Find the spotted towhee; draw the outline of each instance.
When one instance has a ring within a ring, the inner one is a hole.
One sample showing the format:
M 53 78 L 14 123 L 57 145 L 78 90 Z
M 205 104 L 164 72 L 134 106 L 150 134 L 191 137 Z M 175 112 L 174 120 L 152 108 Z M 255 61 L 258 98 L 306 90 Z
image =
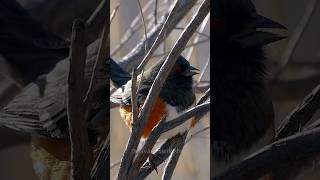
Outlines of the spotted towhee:
M 163 117 L 170 119 L 177 116 L 177 115 L 185 110 L 195 102 L 195 95 L 193 89 L 193 82 L 192 75 L 198 74 L 196 68 L 192 67 L 184 57 L 180 56 L 177 60 L 164 85 L 160 92 L 159 98 L 158 97 L 144 128 L 142 137 L 146 138 Z M 131 88 L 132 84 L 130 79 L 127 83 L 120 87 L 110 96 L 110 100 L 115 103 L 120 104 L 120 113 L 121 117 L 130 129 L 132 126 Z M 137 95 L 138 107 L 142 106 L 155 79 L 164 61 L 162 61 L 146 72 L 138 76 L 139 89 Z M 173 136 L 180 132 L 182 133 L 194 125 L 193 122 L 187 121 L 186 123 L 176 128 L 161 135 L 161 138 L 168 138 Z
M 244 157 L 257 148 L 269 143 L 273 140 L 274 132 L 273 121 L 274 117 L 272 101 L 268 94 L 265 81 L 266 68 L 265 61 L 264 45 L 283 39 L 284 37 L 268 32 L 261 31 L 260 28 L 275 28 L 286 29 L 285 27 L 267 18 L 257 14 L 254 4 L 249 0 L 216 0 L 212 2 L 213 10 L 213 18 L 211 21 L 213 36 L 213 68 L 212 81 L 214 89 L 214 100 L 212 118 L 212 131 L 213 135 L 211 139 L 212 146 L 213 170 L 212 174 L 217 173 L 238 160 Z

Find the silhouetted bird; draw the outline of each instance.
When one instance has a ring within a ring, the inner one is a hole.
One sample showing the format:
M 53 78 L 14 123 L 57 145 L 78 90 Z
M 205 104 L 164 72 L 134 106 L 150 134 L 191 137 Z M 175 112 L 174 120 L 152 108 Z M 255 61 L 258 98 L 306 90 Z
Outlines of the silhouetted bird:
M 284 37 L 268 32 L 259 31 L 259 28 L 276 28 L 285 29 L 285 27 L 269 19 L 257 14 L 253 3 L 249 0 L 214 0 L 212 4 L 213 6 L 213 18 L 211 21 L 213 41 L 212 43 L 213 55 L 213 66 L 212 80 L 214 91 L 214 95 L 212 119 L 212 131 L 213 135 L 211 139 L 212 143 L 213 173 L 217 174 L 235 162 L 241 157 L 245 156 L 254 149 L 260 146 L 268 144 L 272 140 L 274 133 L 273 121 L 274 117 L 273 110 L 273 105 L 266 89 L 265 80 L 266 69 L 265 62 L 265 55 L 263 49 L 264 45 L 283 39 Z

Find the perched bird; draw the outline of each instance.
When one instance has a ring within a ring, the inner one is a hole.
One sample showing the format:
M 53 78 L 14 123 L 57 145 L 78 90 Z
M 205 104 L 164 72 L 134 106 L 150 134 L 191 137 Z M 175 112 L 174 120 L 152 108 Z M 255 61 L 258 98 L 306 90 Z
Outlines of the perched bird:
M 167 119 L 173 118 L 185 110 L 193 104 L 195 100 L 195 95 L 193 89 L 192 75 L 198 74 L 196 68 L 192 67 L 184 57 L 180 56 L 177 60 L 164 85 L 160 92 L 159 98 L 158 97 L 144 128 L 142 137 L 146 138 L 163 117 Z M 117 104 L 120 104 L 120 115 L 130 129 L 132 126 L 132 118 L 131 89 L 132 83 L 130 79 L 127 83 L 117 89 L 110 97 L 110 101 Z M 156 77 L 164 61 L 162 61 L 141 75 L 138 76 L 138 80 L 139 88 L 137 94 L 138 107 L 141 108 Z M 179 132 L 183 133 L 186 130 L 193 126 L 193 122 L 188 122 L 161 135 L 162 138 L 166 138 L 174 136 Z
M 39 22 L 35 21 L 27 11 L 18 3 L 14 0 L 0 0 L 0 55 L 5 59 L 5 63 L 9 65 L 9 70 L 6 72 L 1 71 L 11 78 L 22 87 L 31 82 L 35 82 L 40 88 L 40 92 L 43 93 L 46 84 L 45 75 L 53 69 L 57 63 L 69 55 L 69 43 L 56 35 L 44 29 Z
M 265 76 L 267 71 L 265 63 L 265 54 L 263 48 L 264 45 L 283 39 L 284 37 L 268 32 L 260 31 L 259 28 L 275 28 L 286 29 L 284 26 L 258 14 L 253 3 L 249 0 L 216 0 L 212 2 L 213 10 L 213 24 L 211 21 L 213 36 L 213 44 L 211 48 L 213 49 L 213 69 L 212 80 L 214 91 L 214 100 L 212 118 L 212 130 L 213 136 L 211 137 L 213 162 L 212 175 L 217 174 L 239 160 L 247 155 L 258 147 L 268 144 L 272 141 L 274 134 L 274 128 L 273 124 L 274 116 L 272 101 L 268 94 L 265 81 Z

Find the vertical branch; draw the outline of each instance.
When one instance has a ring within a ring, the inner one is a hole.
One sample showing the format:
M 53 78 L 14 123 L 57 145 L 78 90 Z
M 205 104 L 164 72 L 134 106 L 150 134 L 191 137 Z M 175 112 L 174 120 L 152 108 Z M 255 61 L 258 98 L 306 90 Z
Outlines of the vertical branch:
M 78 180 L 89 180 L 90 160 L 90 155 L 88 142 L 87 125 L 85 121 L 84 114 L 85 107 L 83 103 L 84 81 L 84 75 L 86 56 L 86 45 L 84 35 L 84 23 L 78 20 L 75 20 L 72 30 L 72 36 L 70 52 L 70 67 L 68 81 L 67 104 L 67 109 L 69 128 L 69 133 L 71 145 L 71 171 L 70 178 Z

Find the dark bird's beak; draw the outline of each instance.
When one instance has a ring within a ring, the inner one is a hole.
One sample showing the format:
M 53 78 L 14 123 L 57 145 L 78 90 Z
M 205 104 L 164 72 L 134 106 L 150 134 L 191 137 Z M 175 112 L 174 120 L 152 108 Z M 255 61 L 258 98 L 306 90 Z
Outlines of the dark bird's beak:
M 199 74 L 199 69 L 196 68 L 192 66 L 190 66 L 189 69 L 185 70 L 187 71 L 182 72 L 182 75 L 187 76 L 193 76 L 197 74 Z
M 286 36 L 282 36 L 274 33 L 257 30 L 258 29 L 281 29 L 286 30 L 288 29 L 284 26 L 272 20 L 260 15 L 256 14 L 248 25 L 251 28 L 247 28 L 242 32 L 233 37 L 233 40 L 245 47 L 256 46 L 263 46 L 286 38 Z

